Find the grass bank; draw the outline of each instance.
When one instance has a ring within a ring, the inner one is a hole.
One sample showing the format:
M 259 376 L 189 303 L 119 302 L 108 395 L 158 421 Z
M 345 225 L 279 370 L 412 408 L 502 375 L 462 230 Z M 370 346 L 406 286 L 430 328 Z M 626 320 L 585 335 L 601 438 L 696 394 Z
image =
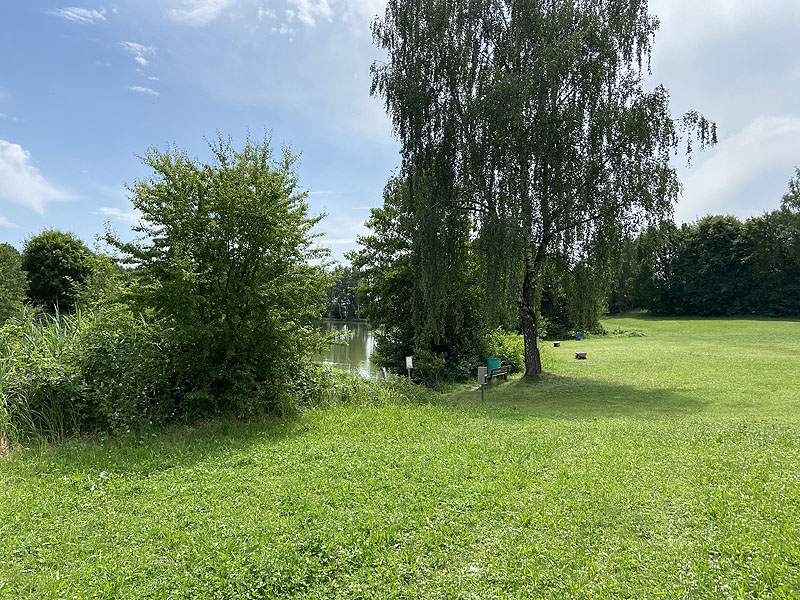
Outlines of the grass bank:
M 482 404 L 478 391 L 460 391 L 419 404 L 329 407 L 268 425 L 225 425 L 87 444 L 72 442 L 47 451 L 25 450 L 0 463 L 0 598 L 795 598 L 800 596 L 800 328 L 798 321 L 657 319 L 632 317 L 608 320 L 607 329 L 643 333 L 565 342 L 560 349 L 544 348 L 547 379 L 532 386 L 517 380 L 491 385 Z M 588 351 L 588 361 L 574 360 L 574 350 Z

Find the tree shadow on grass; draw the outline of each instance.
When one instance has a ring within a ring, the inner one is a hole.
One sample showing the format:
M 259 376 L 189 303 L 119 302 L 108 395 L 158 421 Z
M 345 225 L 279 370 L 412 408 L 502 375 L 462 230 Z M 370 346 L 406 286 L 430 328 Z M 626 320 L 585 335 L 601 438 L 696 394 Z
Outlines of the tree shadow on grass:
M 645 388 L 586 379 L 546 374 L 540 380 L 532 382 L 521 379 L 486 386 L 483 402 L 480 391 L 467 391 L 454 395 L 451 404 L 454 408 L 479 411 L 498 418 L 540 418 L 574 420 L 609 418 L 666 419 L 701 413 L 705 411 L 709 403 L 671 389 Z

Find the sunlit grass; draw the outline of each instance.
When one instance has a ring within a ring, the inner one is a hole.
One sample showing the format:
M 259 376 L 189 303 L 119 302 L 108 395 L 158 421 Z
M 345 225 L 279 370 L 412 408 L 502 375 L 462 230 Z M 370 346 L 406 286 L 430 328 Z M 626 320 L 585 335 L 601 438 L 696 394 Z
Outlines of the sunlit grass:
M 608 320 L 605 328 L 627 333 L 545 348 L 546 379 L 533 385 L 517 380 L 490 385 L 481 403 L 479 391 L 461 391 L 420 404 L 327 408 L 267 425 L 223 425 L 94 443 L 71 442 L 50 450 L 30 449 L 0 461 L 0 598 L 797 598 L 800 592 L 800 323 L 789 321 L 725 320 L 667 320 L 633 317 Z M 586 362 L 573 359 L 577 349 L 588 351 Z

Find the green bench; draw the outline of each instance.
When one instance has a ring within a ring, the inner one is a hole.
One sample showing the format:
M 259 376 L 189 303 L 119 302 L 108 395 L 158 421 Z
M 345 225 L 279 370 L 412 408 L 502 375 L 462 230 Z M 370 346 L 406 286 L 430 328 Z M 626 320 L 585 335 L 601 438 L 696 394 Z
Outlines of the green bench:
M 499 367 L 493 368 L 487 370 L 487 382 L 495 378 L 500 378 L 507 379 L 507 377 L 510 372 L 511 367 L 508 365 L 504 365 Z

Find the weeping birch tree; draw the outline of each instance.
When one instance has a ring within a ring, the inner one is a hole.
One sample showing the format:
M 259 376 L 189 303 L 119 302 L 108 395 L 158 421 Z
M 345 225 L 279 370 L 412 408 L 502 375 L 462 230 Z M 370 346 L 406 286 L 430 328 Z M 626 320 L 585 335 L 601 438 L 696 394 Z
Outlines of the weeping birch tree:
M 386 62 L 373 64 L 373 93 L 382 97 L 402 145 L 402 174 L 408 183 L 410 200 L 407 205 L 418 226 L 414 241 L 419 258 L 418 294 L 435 322 L 437 290 L 446 285 L 454 270 L 446 257 L 451 248 L 463 248 L 465 240 L 481 253 L 488 307 L 514 294 L 525 339 L 526 377 L 537 376 L 542 370 L 538 347 L 540 297 L 544 267 L 603 277 L 626 230 L 670 218 L 681 187 L 669 158 L 682 146 L 688 151 L 716 141 L 716 126 L 694 111 L 675 119 L 670 115 L 668 91 L 662 86 L 646 86 L 651 51 L 659 21 L 649 14 L 647 0 L 389 0 L 384 17 L 373 22 L 374 41 L 389 55 Z

